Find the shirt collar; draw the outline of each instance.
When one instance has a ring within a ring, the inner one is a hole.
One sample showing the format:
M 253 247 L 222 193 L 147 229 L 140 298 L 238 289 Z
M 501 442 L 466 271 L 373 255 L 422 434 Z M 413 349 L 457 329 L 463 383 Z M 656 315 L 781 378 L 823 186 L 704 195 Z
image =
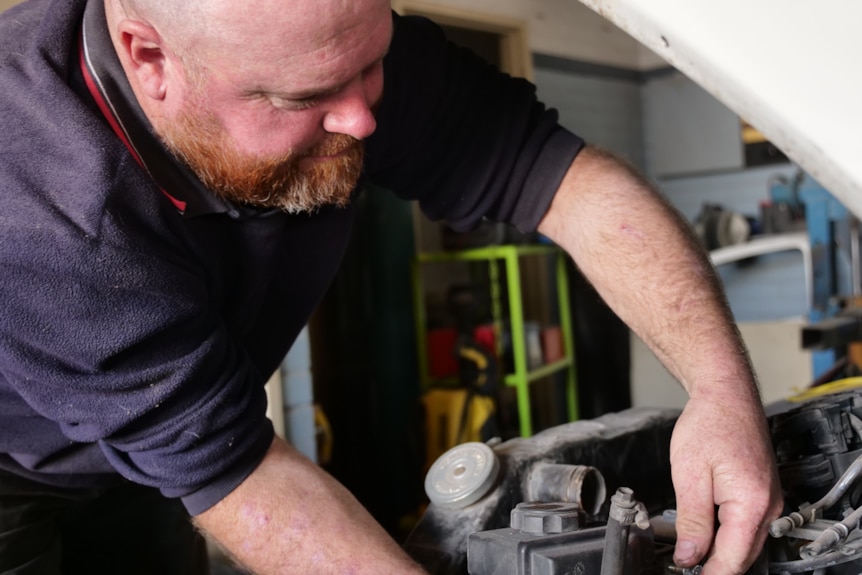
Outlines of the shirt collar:
M 206 214 L 225 213 L 235 218 L 266 215 L 270 212 L 237 205 L 219 198 L 209 191 L 187 166 L 178 161 L 163 145 L 137 101 L 112 44 L 106 22 L 104 3 L 100 0 L 90 0 L 86 6 L 82 27 L 81 48 L 81 70 L 91 93 L 108 122 L 138 162 L 161 188 L 165 195 L 185 218 Z

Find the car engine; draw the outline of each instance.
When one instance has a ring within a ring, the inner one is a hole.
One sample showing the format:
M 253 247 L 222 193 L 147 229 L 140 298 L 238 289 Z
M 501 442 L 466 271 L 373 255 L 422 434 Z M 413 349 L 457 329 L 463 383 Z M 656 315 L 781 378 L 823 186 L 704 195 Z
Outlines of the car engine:
M 530 437 L 498 442 L 462 444 L 451 449 L 430 467 L 424 484 L 431 503 L 405 543 L 406 550 L 431 573 L 446 575 L 697 575 L 701 568 L 678 568 L 673 563 L 675 509 L 669 462 L 670 436 L 679 411 L 635 407 L 625 411 L 551 428 Z M 769 420 L 785 501 L 784 514 L 770 525 L 770 537 L 748 575 L 775 573 L 807 573 L 815 575 L 859 574 L 862 570 L 862 534 L 858 528 L 862 505 L 862 393 L 853 390 L 810 397 L 771 407 Z

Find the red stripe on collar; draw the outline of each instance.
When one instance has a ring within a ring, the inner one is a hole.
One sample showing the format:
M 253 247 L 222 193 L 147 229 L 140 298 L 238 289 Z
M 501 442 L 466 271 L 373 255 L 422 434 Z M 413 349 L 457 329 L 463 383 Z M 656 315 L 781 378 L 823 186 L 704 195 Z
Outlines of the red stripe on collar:
M 104 96 L 99 89 L 87 64 L 84 54 L 82 39 L 79 36 L 79 62 L 85 83 L 90 93 L 97 105 L 99 109 L 115 133 L 121 140 L 137 163 L 146 170 L 144 163 L 128 139 L 111 110 Z M 181 213 L 186 210 L 187 203 L 174 197 L 164 190 L 160 188 L 161 192 L 166 196 Z

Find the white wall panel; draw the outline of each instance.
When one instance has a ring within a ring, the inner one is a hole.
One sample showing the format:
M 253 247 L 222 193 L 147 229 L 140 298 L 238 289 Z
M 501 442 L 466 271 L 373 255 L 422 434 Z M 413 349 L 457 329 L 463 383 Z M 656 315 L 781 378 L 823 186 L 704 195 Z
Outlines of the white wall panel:
M 662 61 L 615 25 L 574 0 L 421 0 L 423 4 L 447 7 L 519 19 L 528 23 L 531 51 L 582 61 L 609 65 L 631 69 L 652 68 L 662 65 Z M 403 0 L 403 4 L 409 4 L 412 0 Z

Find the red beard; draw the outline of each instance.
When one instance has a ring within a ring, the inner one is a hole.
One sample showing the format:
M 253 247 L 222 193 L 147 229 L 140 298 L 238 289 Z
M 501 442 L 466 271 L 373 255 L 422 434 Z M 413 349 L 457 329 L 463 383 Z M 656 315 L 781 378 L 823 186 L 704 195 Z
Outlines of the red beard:
M 333 134 L 323 143 L 300 154 L 289 154 L 273 157 L 256 157 L 240 153 L 216 118 L 186 109 L 176 121 L 161 126 L 161 136 L 167 147 L 187 164 L 204 184 L 216 195 L 232 202 L 266 208 L 278 208 L 290 213 L 312 212 L 324 205 L 344 206 L 348 203 L 362 169 L 364 154 L 363 142 L 345 134 Z

